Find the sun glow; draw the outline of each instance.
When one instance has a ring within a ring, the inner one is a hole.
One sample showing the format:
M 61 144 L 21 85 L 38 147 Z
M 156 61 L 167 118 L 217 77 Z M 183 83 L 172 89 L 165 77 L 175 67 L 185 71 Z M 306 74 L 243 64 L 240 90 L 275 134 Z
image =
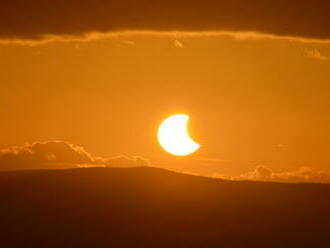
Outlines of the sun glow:
M 158 130 L 158 140 L 163 149 L 169 153 L 174 155 L 181 156 L 185 156 L 190 154 L 194 152 L 199 149 L 200 145 L 192 140 L 188 134 L 187 125 L 190 116 L 183 114 L 178 114 L 169 117 L 163 121 Z

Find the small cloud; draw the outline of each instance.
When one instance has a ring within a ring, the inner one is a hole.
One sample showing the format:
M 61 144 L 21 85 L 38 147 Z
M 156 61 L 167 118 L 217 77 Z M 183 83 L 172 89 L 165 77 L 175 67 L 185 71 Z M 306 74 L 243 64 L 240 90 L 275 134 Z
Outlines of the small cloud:
M 131 40 L 125 40 L 121 42 L 124 43 L 122 44 L 129 46 L 133 46 L 137 44 L 133 41 Z
M 255 171 L 255 175 L 259 177 L 265 178 L 269 178 L 271 177 L 273 173 L 272 170 L 266 167 L 260 166 L 258 166 Z
M 306 53 L 309 58 L 320 60 L 328 60 L 328 57 L 324 55 L 317 49 L 309 49 L 305 51 L 307 52 Z
M 149 160 L 146 159 L 138 156 L 131 157 L 123 156 L 118 156 L 108 159 L 107 158 L 104 162 L 104 165 L 108 167 L 141 167 L 148 166 L 150 165 Z
M 183 48 L 184 46 L 184 44 L 180 41 L 177 39 L 176 38 L 173 42 L 174 46 L 178 48 Z
M 282 182 L 287 182 L 291 183 L 304 182 L 327 183 L 330 183 L 330 174 L 322 171 L 315 170 L 309 167 L 302 167 L 297 170 L 291 171 L 275 171 L 268 167 L 264 166 L 257 166 L 255 170 L 241 175 L 232 179 L 245 180 L 265 181 Z

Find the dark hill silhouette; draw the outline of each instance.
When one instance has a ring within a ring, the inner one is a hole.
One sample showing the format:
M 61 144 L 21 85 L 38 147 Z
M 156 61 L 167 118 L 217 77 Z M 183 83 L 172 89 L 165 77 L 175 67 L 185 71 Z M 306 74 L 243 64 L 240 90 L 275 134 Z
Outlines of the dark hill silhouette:
M 5 172 L 0 172 L 0 229 L 0 248 L 25 247 L 83 247 L 146 248 L 199 247 L 203 248 L 222 247 L 260 247 L 264 248 L 303 247 L 330 247 L 330 184 L 294 184 L 229 181 L 181 174 L 161 169 L 143 167 L 126 169 L 106 168 L 87 168 L 64 170 L 48 170 Z

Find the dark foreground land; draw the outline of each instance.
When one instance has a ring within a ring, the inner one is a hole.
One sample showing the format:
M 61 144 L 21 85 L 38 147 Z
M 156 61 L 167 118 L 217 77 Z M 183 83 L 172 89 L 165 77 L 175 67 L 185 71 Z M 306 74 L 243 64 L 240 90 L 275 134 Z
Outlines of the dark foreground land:
M 288 184 L 226 181 L 180 174 L 156 168 L 137 168 L 125 169 L 103 168 L 83 168 L 85 169 L 4 172 L 0 173 L 0 248 L 13 247 L 66 247 L 157 248 L 192 247 L 209 248 L 254 247 L 271 248 L 330 247 L 330 185 L 314 184 Z

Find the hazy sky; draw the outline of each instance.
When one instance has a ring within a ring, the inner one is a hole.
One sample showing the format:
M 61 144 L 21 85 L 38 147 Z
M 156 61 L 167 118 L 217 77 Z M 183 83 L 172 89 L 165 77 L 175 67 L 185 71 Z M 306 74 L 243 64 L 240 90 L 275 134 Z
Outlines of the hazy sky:
M 328 153 L 330 142 L 329 126 L 330 122 L 330 59 L 329 1 L 254 1 L 253 6 L 242 0 L 226 1 L 168 1 L 164 4 L 158 1 L 75 1 L 58 1 L 55 6 L 43 1 L 30 0 L 28 6 L 20 0 L 4 1 L 0 13 L 4 21 L 0 23 L 0 138 L 0 148 L 40 141 L 63 140 L 83 147 L 95 156 L 137 155 L 150 160 L 152 164 L 197 173 L 235 175 L 249 171 L 260 165 L 279 170 L 293 170 L 304 167 L 330 172 L 330 160 Z M 161 121 L 168 116 L 177 113 L 190 114 L 190 133 L 201 146 L 198 152 L 187 158 L 177 158 L 166 153 L 160 147 L 156 138 L 157 129 Z
M 51 42 L 33 46 L 14 44 L 3 44 L 0 48 L 1 63 L 0 67 L 1 83 L 0 99 L 2 120 L 0 126 L 1 148 L 37 141 L 62 140 L 83 146 L 87 151 L 100 156 L 137 155 L 150 159 L 153 163 L 193 171 L 235 174 L 249 170 L 259 164 L 280 169 L 289 169 L 307 166 L 323 170 L 330 170 L 328 151 L 330 140 L 329 128 L 330 122 L 330 73 L 329 68 L 330 44 L 306 43 L 281 39 L 254 38 L 242 39 L 218 35 L 188 35 L 170 34 L 128 34 L 85 42 Z M 201 144 L 200 150 L 188 159 L 176 158 L 164 152 L 158 144 L 156 137 L 158 125 L 168 115 L 181 112 L 189 114 L 191 135 Z

